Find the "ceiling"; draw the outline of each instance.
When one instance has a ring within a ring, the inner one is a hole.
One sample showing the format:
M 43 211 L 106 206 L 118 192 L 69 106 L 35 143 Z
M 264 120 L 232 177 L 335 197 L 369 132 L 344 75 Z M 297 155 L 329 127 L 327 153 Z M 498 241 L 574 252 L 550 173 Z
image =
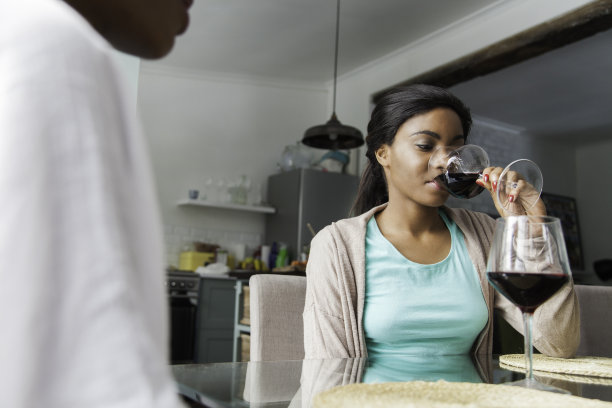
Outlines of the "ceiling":
M 196 0 L 192 8 L 190 29 L 178 42 L 172 54 L 163 60 L 155 63 L 171 68 L 300 82 L 328 83 L 333 77 L 333 67 L 336 3 L 331 0 Z M 612 34 L 611 30 L 488 75 L 455 86 L 451 89 L 467 102 L 475 115 L 491 119 L 540 137 L 554 137 L 573 143 L 585 143 L 612 137 Z M 339 66 L 337 71 L 341 75 L 398 50 L 414 42 L 501 4 L 505 0 L 343 0 L 341 5 Z
M 295 81 L 327 83 L 333 79 L 333 68 L 336 10 L 336 2 L 332 0 L 196 0 L 190 11 L 191 23 L 188 32 L 179 39 L 172 53 L 159 63 L 167 66 L 229 74 L 258 76 Z M 503 1 L 499 0 L 342 0 L 341 6 L 338 74 L 343 74 L 390 53 L 435 31 L 439 30 Z

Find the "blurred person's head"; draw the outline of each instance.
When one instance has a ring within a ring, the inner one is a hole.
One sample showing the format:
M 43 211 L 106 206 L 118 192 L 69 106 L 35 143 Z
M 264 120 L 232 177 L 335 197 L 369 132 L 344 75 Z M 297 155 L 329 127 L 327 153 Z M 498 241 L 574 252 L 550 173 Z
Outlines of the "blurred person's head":
M 175 37 L 183 33 L 187 28 L 189 21 L 188 10 L 194 0 L 64 0 L 85 18 L 104 37 L 118 50 L 137 56 L 145 58 L 160 58 L 169 53 L 173 46 Z

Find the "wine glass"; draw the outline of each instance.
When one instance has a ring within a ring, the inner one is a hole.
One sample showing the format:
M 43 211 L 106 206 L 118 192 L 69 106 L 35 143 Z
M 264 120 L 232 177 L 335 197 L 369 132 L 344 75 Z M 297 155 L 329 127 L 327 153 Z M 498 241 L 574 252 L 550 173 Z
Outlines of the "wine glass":
M 485 189 L 475 182 L 483 178 L 482 174 L 485 168 L 489 167 L 489 158 L 485 150 L 478 146 L 468 144 L 457 148 L 441 147 L 435 150 L 429 161 L 429 168 L 431 172 L 441 173 L 434 178 L 434 182 L 446 190 L 454 197 L 465 199 L 473 198 Z M 538 202 L 542 190 L 543 182 L 542 174 L 538 166 L 533 162 L 527 159 L 520 159 L 512 162 L 504 168 L 497 182 L 496 193 L 497 201 L 505 212 L 516 215 L 523 215 Z
M 533 161 L 526 159 L 520 159 L 512 162 L 504 168 L 499 178 L 496 191 L 498 202 L 506 212 L 517 215 L 523 215 L 538 202 L 543 186 L 543 177 L 540 169 Z
M 483 187 L 475 183 L 481 176 L 484 169 L 489 167 L 489 158 L 485 150 L 476 145 L 467 144 L 457 148 L 443 147 L 436 149 L 430 158 L 429 163 L 430 170 L 435 169 L 443 172 L 435 178 L 434 182 L 446 190 L 453 196 L 458 198 L 467 199 L 474 197 L 484 190 Z
M 535 310 L 552 296 L 570 280 L 570 268 L 560 221 L 558 218 L 547 216 L 523 216 L 500 217 L 496 220 L 495 229 L 487 265 L 487 278 L 491 285 L 500 293 L 520 309 L 523 315 L 526 379 L 508 384 L 537 389 L 559 392 L 567 391 L 545 385 L 534 379 L 532 367 L 533 346 L 532 341 L 532 320 Z

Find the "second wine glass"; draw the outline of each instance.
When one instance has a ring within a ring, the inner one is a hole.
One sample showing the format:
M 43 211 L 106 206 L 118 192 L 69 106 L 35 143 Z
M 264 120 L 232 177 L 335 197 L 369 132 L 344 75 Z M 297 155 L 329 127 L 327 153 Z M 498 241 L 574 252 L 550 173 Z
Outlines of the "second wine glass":
M 508 384 L 537 389 L 565 393 L 566 391 L 540 383 L 534 379 L 532 365 L 533 348 L 532 333 L 532 320 L 535 310 L 555 294 L 570 281 L 570 268 L 560 221 L 556 218 L 545 216 L 512 216 L 497 219 L 487 265 L 487 277 L 492 286 L 502 295 L 520 309 L 523 315 L 526 379 Z

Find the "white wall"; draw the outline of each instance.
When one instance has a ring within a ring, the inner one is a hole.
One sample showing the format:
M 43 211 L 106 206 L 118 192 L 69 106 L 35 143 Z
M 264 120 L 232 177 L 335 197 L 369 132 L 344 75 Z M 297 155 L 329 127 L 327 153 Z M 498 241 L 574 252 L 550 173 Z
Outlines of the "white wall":
M 264 82 L 243 78 L 214 77 L 163 69 L 148 65 L 140 71 L 139 106 L 145 131 L 149 141 L 166 235 L 169 262 L 177 266 L 178 253 L 185 243 L 199 240 L 223 245 L 238 242 L 253 248 L 262 243 L 265 219 L 263 214 L 203 208 L 177 207 L 176 202 L 187 197 L 188 190 L 192 188 L 203 190 L 206 178 L 221 179 L 235 179 L 244 174 L 249 176 L 254 186 L 265 183 L 268 176 L 276 172 L 276 165 L 285 146 L 300 140 L 306 128 L 325 121 L 329 113 L 327 108 L 328 90 L 322 86 Z
M 608 140 L 579 148 L 577 152 L 577 202 L 579 217 L 579 221 L 582 233 L 582 244 L 585 257 L 586 271 L 592 271 L 592 261 L 604 258 L 612 258 L 612 241 L 610 237 L 612 232 L 612 218 L 610 214 L 612 207 L 612 190 L 609 185 L 612 178 L 612 167 L 610 158 L 612 157 L 612 134 Z

